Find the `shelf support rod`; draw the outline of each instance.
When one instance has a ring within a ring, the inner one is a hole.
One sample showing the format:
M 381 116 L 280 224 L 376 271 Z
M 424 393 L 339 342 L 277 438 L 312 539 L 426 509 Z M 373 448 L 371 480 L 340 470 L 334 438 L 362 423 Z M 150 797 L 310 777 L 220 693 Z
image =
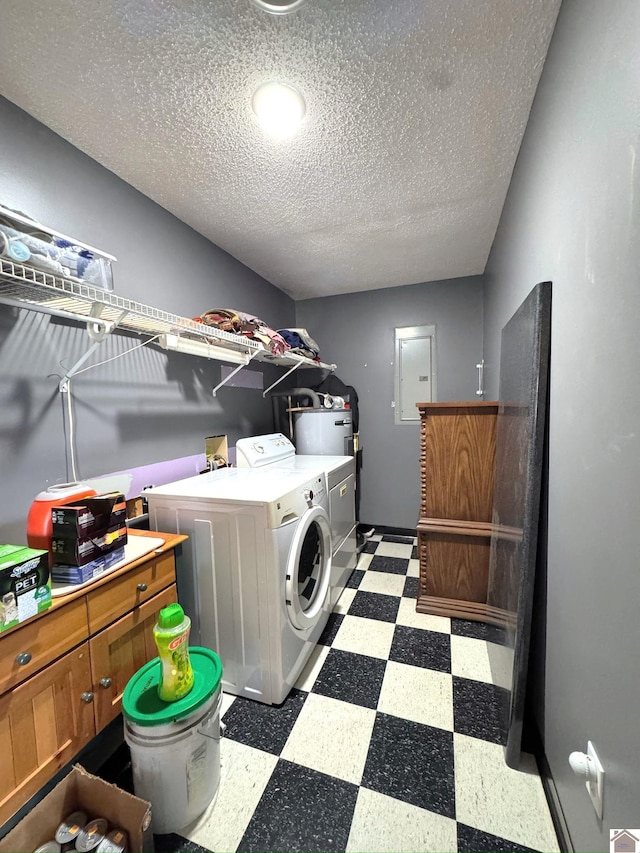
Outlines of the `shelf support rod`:
M 254 356 L 254 352 L 248 356 L 246 363 L 241 363 L 234 369 L 222 380 L 212 389 L 212 393 L 213 397 L 216 397 L 217 391 L 222 387 L 228 383 L 237 373 L 250 363 Z
M 70 379 L 77 373 L 79 369 L 89 358 L 102 342 L 101 340 L 99 341 L 95 341 L 84 354 L 63 377 L 59 384 L 59 391 L 65 394 L 68 390 L 68 384 Z
M 106 338 L 121 321 L 128 312 L 123 310 L 116 321 L 110 321 L 102 320 L 99 316 L 102 309 L 101 303 L 93 303 L 90 313 L 91 317 L 96 319 L 96 322 L 91 322 L 87 317 L 87 332 L 93 343 L 80 359 L 70 368 L 62 379 L 59 384 L 59 389 L 60 393 L 67 393 L 69 380 L 78 372 L 80 368 L 90 357 L 96 349 Z
M 262 395 L 264 399 L 270 391 L 279 384 L 302 365 L 304 363 L 305 363 L 302 359 L 295 364 L 284 374 L 267 388 L 263 391 Z

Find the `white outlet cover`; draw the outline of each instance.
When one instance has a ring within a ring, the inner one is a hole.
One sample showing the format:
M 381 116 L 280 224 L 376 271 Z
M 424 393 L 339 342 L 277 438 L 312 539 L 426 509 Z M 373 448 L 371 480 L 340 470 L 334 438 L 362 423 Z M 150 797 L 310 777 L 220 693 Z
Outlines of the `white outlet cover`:
M 588 740 L 587 749 L 587 755 L 593 760 L 597 775 L 596 780 L 585 783 L 595 810 L 599 818 L 602 819 L 603 813 L 603 800 L 604 778 L 605 774 L 592 742 Z

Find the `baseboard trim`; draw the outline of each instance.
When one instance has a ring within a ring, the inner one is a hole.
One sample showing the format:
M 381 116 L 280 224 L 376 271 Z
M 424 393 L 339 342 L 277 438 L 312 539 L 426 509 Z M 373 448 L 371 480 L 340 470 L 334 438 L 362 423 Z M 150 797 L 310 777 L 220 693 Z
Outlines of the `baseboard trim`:
M 369 525 L 362 524 L 362 526 L 367 526 L 375 528 L 375 534 L 382 535 L 394 535 L 412 537 L 417 537 L 416 528 L 404 528 L 373 524 Z
M 531 726 L 530 734 L 534 751 L 534 756 L 536 760 L 545 795 L 558 841 L 561 853 L 574 853 L 574 849 L 553 776 L 545 753 L 541 736 L 537 727 Z

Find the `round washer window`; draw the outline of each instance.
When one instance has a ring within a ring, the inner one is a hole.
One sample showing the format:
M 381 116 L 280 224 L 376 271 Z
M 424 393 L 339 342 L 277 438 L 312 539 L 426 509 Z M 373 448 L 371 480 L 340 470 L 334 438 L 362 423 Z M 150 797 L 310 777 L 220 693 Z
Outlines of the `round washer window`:
M 323 570 L 324 544 L 318 523 L 314 521 L 305 534 L 302 544 L 297 575 L 297 592 L 303 612 L 307 611 L 314 600 L 314 593 L 317 588 Z
M 292 542 L 287 564 L 285 590 L 285 596 L 291 622 L 293 626 L 299 629 L 306 629 L 315 625 L 322 614 L 329 586 L 331 570 L 331 531 L 326 511 L 315 505 L 302 516 Z

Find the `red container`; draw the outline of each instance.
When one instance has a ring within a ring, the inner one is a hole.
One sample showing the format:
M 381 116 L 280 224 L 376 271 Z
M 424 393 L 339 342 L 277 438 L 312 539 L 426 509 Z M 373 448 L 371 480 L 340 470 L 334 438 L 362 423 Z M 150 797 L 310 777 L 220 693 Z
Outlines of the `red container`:
M 49 551 L 51 566 L 51 548 L 52 530 L 51 507 L 86 497 L 97 495 L 96 491 L 86 484 L 78 482 L 57 484 L 38 494 L 34 500 L 28 513 L 27 526 L 27 541 L 30 548 L 43 549 Z

